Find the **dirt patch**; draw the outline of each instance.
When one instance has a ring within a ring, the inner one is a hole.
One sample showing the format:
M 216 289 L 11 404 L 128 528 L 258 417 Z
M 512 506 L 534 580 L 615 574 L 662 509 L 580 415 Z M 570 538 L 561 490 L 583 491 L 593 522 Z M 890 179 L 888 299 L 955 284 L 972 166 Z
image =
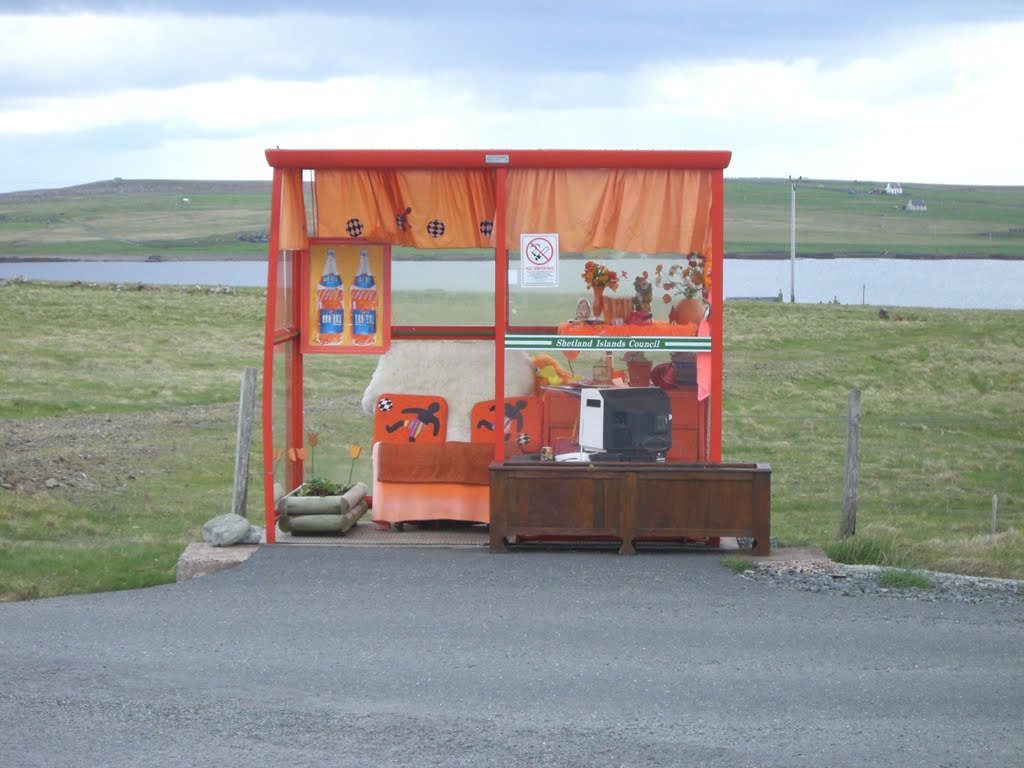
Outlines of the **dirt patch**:
M 229 404 L 113 414 L 48 417 L 0 420 L 0 487 L 17 493 L 30 494 L 45 492 L 62 494 L 74 499 L 78 494 L 119 488 L 159 469 L 157 457 L 160 451 L 159 430 L 170 425 L 208 427 L 217 423 L 230 430 L 237 419 L 237 407 Z

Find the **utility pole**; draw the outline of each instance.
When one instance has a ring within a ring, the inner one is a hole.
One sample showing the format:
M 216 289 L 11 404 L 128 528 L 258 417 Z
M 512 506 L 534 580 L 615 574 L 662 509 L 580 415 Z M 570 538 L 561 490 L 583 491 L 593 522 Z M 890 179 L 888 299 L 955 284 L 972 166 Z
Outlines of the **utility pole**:
M 795 276 L 796 254 L 796 193 L 797 183 L 802 180 L 802 176 L 795 180 L 790 175 L 789 180 L 791 187 L 791 271 L 791 279 L 790 302 L 795 304 Z

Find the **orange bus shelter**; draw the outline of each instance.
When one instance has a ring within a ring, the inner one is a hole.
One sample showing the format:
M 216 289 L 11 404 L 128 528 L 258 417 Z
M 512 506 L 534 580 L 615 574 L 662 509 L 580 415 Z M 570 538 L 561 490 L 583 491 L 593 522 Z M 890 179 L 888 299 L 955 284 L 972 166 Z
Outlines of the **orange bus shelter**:
M 269 241 L 264 374 L 262 402 L 267 543 L 275 543 L 275 446 L 303 446 L 303 356 L 314 352 L 381 353 L 396 339 L 473 339 L 494 341 L 495 402 L 503 402 L 505 348 L 544 349 L 558 343 L 559 328 L 510 323 L 508 278 L 509 253 L 520 250 L 520 236 L 529 233 L 558 233 L 563 251 L 582 252 L 609 249 L 642 254 L 703 254 L 711 272 L 709 334 L 700 349 L 710 353 L 710 393 L 708 413 L 708 461 L 721 462 L 722 374 L 722 287 L 724 172 L 732 156 L 725 151 L 513 150 L 312 150 L 272 149 L 265 152 L 273 177 Z M 423 248 L 493 248 L 494 257 L 494 324 L 481 326 L 391 325 L 387 317 L 391 246 Z M 310 317 L 310 263 L 312 247 L 321 242 L 375 246 L 382 319 L 371 342 L 357 344 L 348 339 L 330 348 L 318 345 Z M 285 464 L 283 484 L 289 491 L 302 483 L 303 464 L 300 458 Z M 503 462 L 505 447 L 501 440 L 495 441 L 495 461 Z M 284 391 L 276 403 L 275 389 Z

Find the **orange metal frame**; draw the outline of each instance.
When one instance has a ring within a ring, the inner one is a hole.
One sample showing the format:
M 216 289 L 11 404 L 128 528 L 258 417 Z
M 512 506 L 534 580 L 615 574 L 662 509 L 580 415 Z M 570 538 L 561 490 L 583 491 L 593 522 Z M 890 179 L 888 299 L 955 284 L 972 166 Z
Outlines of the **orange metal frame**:
M 298 252 L 288 258 L 289 313 L 282 328 L 276 326 L 283 171 L 355 168 L 453 169 L 492 168 L 496 174 L 495 261 L 495 326 L 391 326 L 391 339 L 493 339 L 495 343 L 495 401 L 504 400 L 505 334 L 509 332 L 508 253 L 506 246 L 506 168 L 687 169 L 712 171 L 712 271 L 716 278 L 711 285 L 712 390 L 710 406 L 710 462 L 721 462 L 723 331 L 722 259 L 724 248 L 724 171 L 731 159 L 731 151 L 509 150 L 292 150 L 272 149 L 265 152 L 268 163 L 274 170 L 269 234 L 263 389 L 264 493 L 267 543 L 275 543 L 273 412 L 274 355 L 279 345 L 285 345 L 285 430 L 287 446 L 301 446 L 303 433 L 302 318 L 303 276 Z M 301 483 L 303 468 L 300 460 L 287 463 L 286 482 L 290 489 Z M 520 332 L 552 333 L 557 329 L 545 327 L 515 327 Z M 505 460 L 503 441 L 495 441 L 495 460 Z

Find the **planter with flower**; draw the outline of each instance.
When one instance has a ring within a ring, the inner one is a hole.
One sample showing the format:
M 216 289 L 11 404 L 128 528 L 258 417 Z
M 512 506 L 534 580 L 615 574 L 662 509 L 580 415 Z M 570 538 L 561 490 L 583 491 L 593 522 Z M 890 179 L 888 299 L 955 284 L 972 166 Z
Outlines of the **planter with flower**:
M 669 322 L 677 324 L 692 324 L 695 329 L 703 318 L 706 310 L 705 300 L 710 290 L 711 282 L 710 265 L 701 254 L 695 252 L 688 255 L 686 264 L 673 264 L 666 268 L 660 264 L 656 267 L 654 281 L 663 291 L 662 302 L 672 305 L 669 312 Z
M 628 373 L 628 383 L 630 387 L 642 387 L 651 385 L 651 374 L 653 363 L 648 359 L 643 351 L 629 351 L 624 354 L 623 358 L 626 364 Z
M 327 533 L 344 534 L 368 511 L 366 497 L 368 489 L 363 482 L 351 483 L 351 468 L 348 483 L 343 485 L 321 477 L 311 477 L 292 492 L 277 499 L 278 526 L 282 531 L 290 533 Z M 361 451 L 361 446 L 355 445 L 349 447 L 353 466 Z M 315 448 L 316 440 L 311 439 L 311 445 Z
M 581 275 L 586 283 L 587 288 L 592 290 L 594 294 L 593 309 L 593 316 L 596 318 L 605 312 L 605 303 L 604 294 L 606 289 L 617 291 L 619 280 L 619 273 L 593 261 L 586 261 L 585 270 Z

